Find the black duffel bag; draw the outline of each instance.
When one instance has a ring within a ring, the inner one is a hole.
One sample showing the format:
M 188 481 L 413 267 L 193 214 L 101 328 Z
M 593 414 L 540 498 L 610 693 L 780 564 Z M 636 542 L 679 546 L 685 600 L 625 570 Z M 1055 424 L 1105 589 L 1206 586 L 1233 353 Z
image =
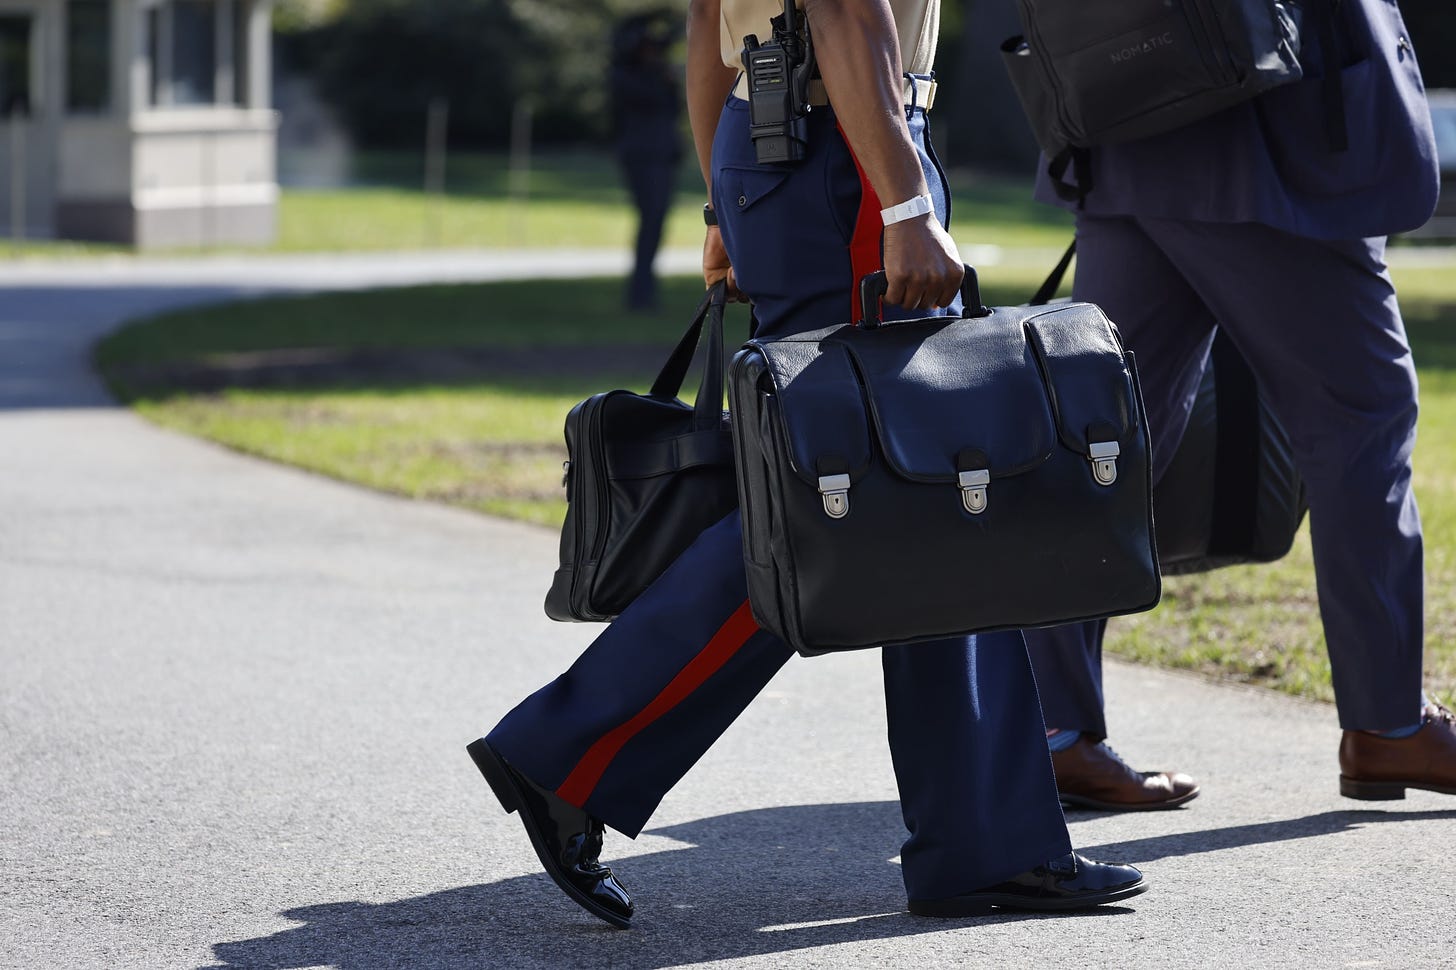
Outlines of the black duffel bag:
M 1147 436 L 1133 364 L 1108 319 L 1093 304 L 981 308 L 974 270 L 967 268 L 963 297 L 969 316 L 877 324 L 883 273 L 867 279 L 863 323 L 750 341 L 731 362 L 729 384 L 749 594 L 756 621 L 805 655 L 988 631 L 1068 622 L 1150 609 L 1159 600 L 1160 580 L 1152 530 Z
M 725 287 L 720 283 L 706 294 L 685 334 L 672 352 L 647 396 L 620 389 L 595 395 L 572 408 L 564 424 L 568 458 L 565 468 L 568 507 L 561 537 L 559 566 L 544 602 L 548 617 L 563 621 L 607 621 L 615 618 L 642 592 L 705 530 L 737 507 L 731 437 L 723 405 L 723 322 Z M 677 397 L 699 344 L 703 350 L 703 371 L 695 405 L 687 405 Z
M 1288 553 L 1308 508 L 1304 482 L 1297 470 L 1287 434 L 1262 400 L 1253 373 L 1230 339 L 1220 331 L 1215 340 L 1181 441 L 1155 488 L 1156 536 L 1163 573 L 1170 575 L 1200 573 L 1231 565 L 1277 561 Z
M 1183 435 L 1154 489 L 1155 535 L 1163 575 L 1198 574 L 1231 565 L 1273 562 L 1288 554 L 1308 508 L 1305 484 L 1297 469 L 1289 436 L 1265 403 L 1253 370 L 1224 331 L 1218 330 L 1208 356 Z M 1059 288 L 1076 252 L 1075 239 L 1028 305 L 1047 306 Z

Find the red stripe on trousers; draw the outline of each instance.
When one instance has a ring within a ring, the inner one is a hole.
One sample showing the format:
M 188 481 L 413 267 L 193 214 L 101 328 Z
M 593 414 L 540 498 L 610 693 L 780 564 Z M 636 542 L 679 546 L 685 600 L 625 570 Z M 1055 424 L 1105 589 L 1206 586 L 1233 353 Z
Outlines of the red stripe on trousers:
M 881 246 L 883 224 L 880 211 L 883 207 L 864 170 L 856 156 L 841 126 L 839 131 L 851 155 L 861 182 L 862 195 L 853 235 L 849 248 L 853 278 L 851 290 L 851 321 L 861 320 L 862 312 L 859 296 L 859 284 L 863 277 L 883 269 Z
M 726 621 L 703 648 L 663 689 L 641 712 L 600 738 L 585 754 L 556 792 L 559 797 L 578 807 L 583 807 L 614 758 L 628 741 L 679 704 L 721 668 L 759 628 L 752 616 L 749 603 L 745 601 Z

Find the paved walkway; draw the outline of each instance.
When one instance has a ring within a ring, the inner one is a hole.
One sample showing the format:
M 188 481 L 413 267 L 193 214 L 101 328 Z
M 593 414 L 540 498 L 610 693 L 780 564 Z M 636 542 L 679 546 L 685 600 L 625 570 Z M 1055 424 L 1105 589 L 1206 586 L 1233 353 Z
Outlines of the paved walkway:
M 1200 774 L 1206 793 L 1184 810 L 1140 816 L 1070 815 L 1074 841 L 1095 856 L 1143 864 L 1155 888 L 1129 905 L 1062 919 L 1009 914 L 958 923 L 909 917 L 894 860 L 902 834 L 886 747 L 877 658 L 870 654 L 793 661 L 670 797 L 637 843 L 609 835 L 607 852 L 641 907 L 634 930 L 614 933 L 567 903 L 539 871 L 514 819 L 496 809 L 462 749 L 512 703 L 570 662 L 594 628 L 549 623 L 538 608 L 555 556 L 555 537 L 540 529 L 369 493 L 161 431 L 110 405 L 85 364 L 90 341 L 126 318 L 161 307 L 273 288 L 316 288 L 517 275 L 560 267 L 434 257 L 411 264 L 352 260 L 265 264 L 117 271 L 77 263 L 48 279 L 0 279 L 0 967 L 23 968 L 299 968 L 664 967 L 711 963 L 736 967 L 1451 967 L 1456 946 L 1456 800 L 1417 793 L 1403 803 L 1355 804 L 1336 795 L 1334 711 L 1326 707 L 1115 664 L 1109 672 L 1116 735 L 1137 764 L 1183 766 Z

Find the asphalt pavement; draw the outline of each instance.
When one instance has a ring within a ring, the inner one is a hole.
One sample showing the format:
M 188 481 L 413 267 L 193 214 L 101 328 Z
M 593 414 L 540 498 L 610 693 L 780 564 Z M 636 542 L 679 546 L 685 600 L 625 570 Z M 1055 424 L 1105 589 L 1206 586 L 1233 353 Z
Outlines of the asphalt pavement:
M 633 929 L 615 932 L 569 903 L 541 872 L 516 819 L 499 811 L 463 749 L 520 698 L 565 668 L 597 628 L 550 623 L 540 609 L 557 548 L 550 531 L 368 492 L 159 430 L 111 403 L 87 365 L 90 343 L 127 319 L 168 306 L 281 290 L 619 271 L 619 254 L 484 255 L 79 263 L 0 268 L 0 968 L 206 968 L 761 967 L 1456 967 L 1456 798 L 1414 792 L 1402 803 L 1355 803 L 1337 795 L 1337 728 L 1332 707 L 1115 663 L 1107 665 L 1114 740 L 1136 765 L 1191 770 L 1205 791 L 1183 810 L 1146 814 L 1069 813 L 1074 843 L 1094 857 L 1142 865 L 1153 889 L 1125 904 L 1058 918 L 1014 913 L 945 922 L 908 915 L 895 859 L 904 836 L 886 744 L 878 659 L 870 653 L 792 661 L 669 797 L 638 841 L 609 834 L 604 854 L 637 899 Z

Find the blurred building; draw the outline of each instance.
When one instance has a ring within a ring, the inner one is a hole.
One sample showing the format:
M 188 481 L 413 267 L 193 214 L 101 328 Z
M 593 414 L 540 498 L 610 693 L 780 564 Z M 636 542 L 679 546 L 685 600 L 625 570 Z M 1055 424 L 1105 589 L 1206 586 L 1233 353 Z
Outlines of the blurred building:
M 275 174 L 276 115 L 269 106 L 271 0 L 0 0 L 0 234 L 126 242 L 142 248 L 267 243 L 275 234 L 278 189 Z

